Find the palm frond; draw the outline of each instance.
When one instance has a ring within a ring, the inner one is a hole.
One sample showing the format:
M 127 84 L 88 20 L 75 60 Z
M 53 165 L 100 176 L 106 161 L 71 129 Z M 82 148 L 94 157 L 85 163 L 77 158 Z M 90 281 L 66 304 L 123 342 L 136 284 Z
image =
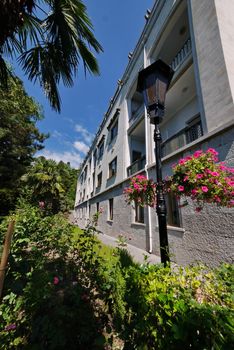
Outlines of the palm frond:
M 60 112 L 60 98 L 58 90 L 59 83 L 62 81 L 65 86 L 71 87 L 77 74 L 80 63 L 83 60 L 84 69 L 94 74 L 99 74 L 99 68 L 94 53 L 100 53 L 102 48 L 98 41 L 94 37 L 92 24 L 87 14 L 86 7 L 81 0 L 41 0 L 50 10 L 48 15 L 43 11 L 44 18 L 39 18 L 34 12 L 24 13 L 24 23 L 13 37 L 6 41 L 4 45 L 4 54 L 13 56 L 20 55 L 18 60 L 25 73 L 31 81 L 38 81 L 43 88 L 53 108 Z M 2 72 L 0 77 L 4 78 L 4 66 L 2 66 Z M 39 0 L 35 0 L 33 3 L 36 7 Z
M 12 72 L 7 64 L 1 55 L 0 56 L 0 85 L 1 85 L 6 89 L 8 88 L 8 84 L 10 76 L 12 78 L 14 77 L 12 73 Z
M 41 20 L 33 15 L 32 14 L 24 13 L 24 25 L 18 29 L 17 37 L 19 38 L 19 41 L 24 48 L 27 49 L 27 41 L 29 41 L 30 45 L 38 45 L 42 40 L 44 33 L 42 25 L 42 20 Z

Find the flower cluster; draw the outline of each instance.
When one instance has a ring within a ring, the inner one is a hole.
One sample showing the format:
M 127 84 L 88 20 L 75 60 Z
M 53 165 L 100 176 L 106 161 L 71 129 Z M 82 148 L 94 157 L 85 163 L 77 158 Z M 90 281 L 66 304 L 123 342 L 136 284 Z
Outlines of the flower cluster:
M 170 179 L 171 183 L 170 188 L 178 197 L 183 196 L 191 197 L 197 204 L 197 211 L 201 210 L 203 202 L 215 203 L 221 206 L 231 207 L 234 206 L 234 169 L 228 167 L 221 163 L 217 164 L 218 158 L 218 152 L 212 148 L 210 148 L 205 152 L 201 150 L 196 151 L 193 155 L 179 160 L 178 164 L 173 166 L 173 174 Z
M 144 175 L 137 175 L 130 180 L 130 186 L 124 189 L 124 193 L 126 197 L 126 201 L 130 204 L 133 201 L 137 202 L 139 205 L 143 206 L 148 205 L 152 207 L 155 207 L 156 201 L 156 184 L 151 179 L 147 179 Z

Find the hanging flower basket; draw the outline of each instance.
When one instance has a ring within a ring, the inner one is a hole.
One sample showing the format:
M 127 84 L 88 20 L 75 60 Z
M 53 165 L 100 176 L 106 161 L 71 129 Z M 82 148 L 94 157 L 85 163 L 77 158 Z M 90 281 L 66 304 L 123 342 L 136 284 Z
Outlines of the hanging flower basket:
M 198 150 L 192 155 L 179 160 L 179 162 L 172 167 L 173 175 L 167 178 L 164 182 L 164 192 L 173 192 L 178 198 L 183 197 L 189 197 L 196 202 L 196 211 L 200 211 L 205 203 L 214 203 L 219 206 L 234 207 L 234 169 L 226 166 L 222 163 L 218 163 L 218 152 L 212 148 L 210 148 L 206 151 Z M 126 200 L 129 204 L 134 201 L 143 206 L 147 205 L 152 207 L 156 207 L 156 185 L 153 181 L 148 179 L 143 175 L 137 175 L 131 179 L 130 186 L 124 189 Z
M 201 211 L 204 202 L 209 203 L 215 203 L 220 206 L 230 207 L 234 206 L 234 169 L 228 167 L 221 163 L 217 164 L 218 158 L 218 152 L 211 148 L 209 148 L 205 153 L 201 150 L 197 151 L 191 156 L 179 160 L 178 164 L 173 166 L 173 174 L 170 178 L 170 190 L 174 192 L 179 197 L 184 196 L 189 197 L 196 202 L 197 207 L 196 210 Z
M 124 193 L 126 197 L 126 201 L 127 201 L 129 205 L 133 200 L 141 206 L 143 206 L 147 205 L 151 207 L 155 207 L 156 203 L 156 184 L 151 179 L 147 179 L 144 175 L 138 175 L 133 177 L 130 181 L 130 186 L 124 189 Z

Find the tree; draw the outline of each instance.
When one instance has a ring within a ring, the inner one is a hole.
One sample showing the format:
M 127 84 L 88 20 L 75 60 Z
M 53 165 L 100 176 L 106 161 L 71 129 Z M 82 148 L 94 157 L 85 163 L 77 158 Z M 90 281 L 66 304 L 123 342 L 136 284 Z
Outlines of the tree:
M 62 161 L 57 164 L 54 160 L 48 160 L 43 157 L 37 157 L 34 161 L 26 174 L 22 178 L 26 186 L 24 190 L 24 197 L 30 204 L 38 206 L 38 205 L 48 214 L 55 214 L 61 211 L 67 211 L 73 207 L 75 196 L 76 183 L 78 172 L 77 170 L 71 168 L 69 164 L 66 164 Z
M 64 86 L 71 87 L 74 82 L 74 78 L 77 74 L 80 61 L 83 61 L 85 71 L 95 74 L 99 74 L 99 69 L 96 59 L 91 50 L 97 53 L 101 52 L 102 48 L 98 41 L 94 37 L 92 24 L 87 14 L 86 8 L 81 0 L 4 0 L 0 2 L 0 82 L 6 86 L 8 78 L 8 69 L 4 56 L 17 57 L 20 64 L 23 70 L 30 80 L 34 82 L 38 81 L 54 109 L 60 111 L 61 106 L 58 86 L 62 79 Z
M 11 78 L 8 83 L 9 85 L 9 91 L 7 91 L 0 86 L 0 215 L 6 215 L 10 209 L 14 208 L 19 191 L 20 178 L 25 173 L 26 169 L 30 164 L 33 156 L 35 152 L 43 148 L 43 142 L 47 135 L 40 133 L 35 123 L 42 118 L 41 110 L 38 104 L 30 97 L 25 92 L 22 82 L 17 78 Z

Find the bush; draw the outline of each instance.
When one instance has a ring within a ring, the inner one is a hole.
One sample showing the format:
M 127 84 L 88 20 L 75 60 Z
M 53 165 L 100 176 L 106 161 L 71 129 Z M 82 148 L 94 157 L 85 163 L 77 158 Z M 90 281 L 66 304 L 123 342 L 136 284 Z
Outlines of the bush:
M 231 350 L 234 346 L 234 329 L 233 288 L 234 266 L 226 265 L 214 270 L 201 266 L 172 270 L 168 267 L 160 266 L 143 266 L 139 268 L 130 268 L 126 275 L 126 287 L 127 293 L 125 297 L 126 305 L 126 315 L 122 334 L 125 340 L 125 349 L 187 349 L 216 349 Z
M 0 350 L 25 350 L 100 349 L 150 350 L 159 349 L 179 350 L 184 349 L 230 350 L 234 348 L 234 309 L 233 305 L 234 293 L 234 267 L 227 264 L 215 269 L 202 266 L 169 268 L 161 265 L 135 264 L 126 250 L 109 248 L 102 245 L 96 236 L 96 222 L 90 222 L 86 230 L 78 230 L 69 224 L 61 215 L 42 217 L 39 209 L 26 207 L 16 213 L 16 225 L 10 260 L 10 267 L 7 273 L 3 301 L 0 307 Z M 0 227 L 0 235 L 5 233 L 7 222 L 3 222 Z M 118 347 L 115 339 L 118 333 Z
M 83 268 L 84 264 L 80 264 L 81 258 L 78 251 L 72 242 L 74 228 L 60 215 L 48 217 L 42 217 L 39 210 L 29 207 L 18 211 L 16 215 L 16 225 L 9 264 L 10 266 L 6 276 L 3 301 L 0 307 L 0 350 L 21 349 L 49 350 L 58 349 L 102 349 L 106 341 L 103 335 L 106 319 L 100 304 L 97 302 L 95 292 L 91 285 L 87 285 L 87 277 Z M 3 222 L 0 229 L 1 235 L 5 234 L 6 222 Z

